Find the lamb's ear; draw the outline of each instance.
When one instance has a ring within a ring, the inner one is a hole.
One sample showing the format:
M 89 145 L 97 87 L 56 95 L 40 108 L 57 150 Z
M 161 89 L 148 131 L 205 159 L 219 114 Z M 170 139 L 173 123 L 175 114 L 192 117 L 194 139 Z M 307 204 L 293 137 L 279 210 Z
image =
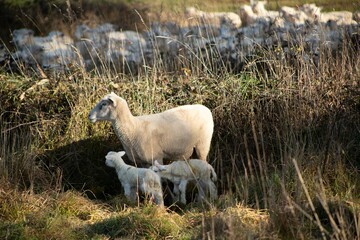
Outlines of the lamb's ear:
M 154 162 L 154 166 L 159 167 L 157 168 L 161 169 L 159 168 L 163 166 L 157 161 L 159 160 L 155 160 Z
M 109 151 L 105 157 L 106 159 L 115 154 L 117 152 Z
M 158 164 L 160 165 L 156 166 L 158 167 L 160 171 L 164 171 L 167 170 L 166 166 Z
M 122 157 L 127 153 L 125 151 L 121 151 L 117 153 L 120 155 L 118 156 Z
M 155 166 L 161 171 L 162 171 L 166 170 L 166 166 L 162 165 L 156 160 L 154 162 L 154 166 Z

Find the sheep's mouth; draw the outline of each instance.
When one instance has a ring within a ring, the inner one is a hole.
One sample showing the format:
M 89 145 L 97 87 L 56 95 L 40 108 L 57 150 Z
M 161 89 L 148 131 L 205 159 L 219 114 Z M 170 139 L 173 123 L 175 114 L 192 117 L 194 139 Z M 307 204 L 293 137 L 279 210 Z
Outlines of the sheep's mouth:
M 97 120 L 98 119 L 89 117 L 88 120 L 89 118 L 90 122 L 95 123 Z

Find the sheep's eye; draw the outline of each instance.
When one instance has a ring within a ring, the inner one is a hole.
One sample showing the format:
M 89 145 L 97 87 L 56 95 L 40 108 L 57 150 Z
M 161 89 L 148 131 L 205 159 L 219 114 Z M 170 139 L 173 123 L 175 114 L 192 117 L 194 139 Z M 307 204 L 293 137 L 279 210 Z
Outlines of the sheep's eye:
M 101 103 L 101 105 L 99 107 L 100 110 L 108 104 L 105 102 Z

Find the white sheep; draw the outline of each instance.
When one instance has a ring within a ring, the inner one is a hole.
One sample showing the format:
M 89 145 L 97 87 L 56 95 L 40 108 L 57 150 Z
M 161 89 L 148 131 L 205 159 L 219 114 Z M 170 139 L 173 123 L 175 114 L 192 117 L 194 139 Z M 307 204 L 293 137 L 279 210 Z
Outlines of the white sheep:
M 156 204 L 160 206 L 164 206 L 162 190 L 160 177 L 150 169 L 142 168 L 137 168 L 133 166 L 127 165 L 121 157 L 125 155 L 125 151 L 115 152 L 110 151 L 106 156 L 106 165 L 110 167 L 115 168 L 119 179 L 124 189 L 124 192 L 127 199 L 133 203 L 136 201 L 137 192 L 138 188 L 141 192 L 154 199 Z
M 243 25 L 243 26 L 247 26 L 252 24 L 255 23 L 258 17 L 256 13 L 255 14 L 251 6 L 247 5 L 242 5 L 244 6 L 241 6 L 239 14 L 241 21 Z
M 146 49 L 146 40 L 142 35 L 137 32 L 131 31 L 112 31 L 107 34 L 108 41 L 108 45 L 106 49 L 105 60 L 116 68 L 120 66 L 125 65 L 129 66 L 132 71 L 135 71 L 136 67 L 142 62 L 143 58 L 143 50 Z
M 180 202 L 186 204 L 186 186 L 189 181 L 195 180 L 199 191 L 198 200 L 201 203 L 208 193 L 211 200 L 215 200 L 217 197 L 217 190 L 216 186 L 213 182 L 217 181 L 217 176 L 212 166 L 208 163 L 202 160 L 196 159 L 191 159 L 186 161 L 178 160 L 180 161 L 175 161 L 168 165 L 161 165 L 155 159 L 154 165 L 149 168 L 157 173 L 160 177 L 171 181 L 174 185 L 173 194 L 174 192 L 177 201 L 180 195 Z
M 306 13 L 293 7 L 282 6 L 280 10 L 281 13 L 283 18 L 285 19 L 285 21 L 289 22 L 295 25 L 296 26 L 298 26 L 304 23 L 305 23 L 305 21 L 309 19 L 309 18 Z
M 204 20 L 208 23 L 213 23 L 218 24 L 222 23 L 223 24 L 227 24 L 234 28 L 239 28 L 241 25 L 241 20 L 239 15 L 233 12 L 206 12 L 199 10 L 194 7 L 190 7 L 186 8 L 185 13 L 186 14 L 188 18 L 195 17 L 193 18 L 198 18 Z
M 319 19 L 320 17 L 320 22 L 325 23 L 332 21 L 336 22 L 336 24 L 341 25 L 349 25 L 353 24 L 355 25 L 357 24 L 355 20 L 353 20 L 353 13 L 349 11 L 333 11 L 331 12 L 324 12 L 320 14 Z
M 101 99 L 91 111 L 88 117 L 91 122 L 102 121 L 110 121 L 128 156 L 135 164 L 139 163 L 146 166 L 152 165 L 153 160 L 158 159 L 162 164 L 164 160 L 179 159 L 189 159 L 193 152 L 194 148 L 199 159 L 206 160 L 209 151 L 214 125 L 211 111 L 206 107 L 199 104 L 176 107 L 160 113 L 140 116 L 133 116 L 126 101 L 112 92 Z

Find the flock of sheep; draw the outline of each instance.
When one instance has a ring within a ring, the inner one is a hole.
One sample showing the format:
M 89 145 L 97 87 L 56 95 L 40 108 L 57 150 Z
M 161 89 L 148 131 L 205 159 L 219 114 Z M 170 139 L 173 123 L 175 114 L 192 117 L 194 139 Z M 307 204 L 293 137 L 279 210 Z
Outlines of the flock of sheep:
M 173 192 L 175 201 L 179 201 L 186 205 L 186 189 L 188 181 L 193 181 L 198 188 L 198 201 L 202 202 L 208 195 L 210 200 L 215 200 L 217 196 L 217 189 L 215 183 L 217 176 L 212 166 L 206 161 L 210 148 L 214 125 L 212 114 L 208 108 L 200 104 L 179 106 L 160 113 L 140 116 L 133 116 L 125 99 L 112 92 L 102 98 L 90 112 L 88 118 L 91 122 L 104 121 L 110 121 L 125 151 L 115 152 L 109 152 L 106 156 L 106 165 L 115 168 L 119 179 L 124 189 L 124 193 L 129 201 L 135 202 L 139 191 L 147 196 L 160 206 L 164 206 L 163 194 L 161 180 L 165 179 L 171 181 L 174 185 Z M 135 166 L 126 164 L 122 158 L 126 154 Z M 199 159 L 189 159 L 194 150 Z M 171 164 L 162 165 L 166 162 Z
M 269 49 L 279 46 L 283 47 L 284 51 L 290 51 L 292 46 L 304 46 L 306 57 L 310 59 L 317 55 L 322 47 L 337 51 L 347 36 L 359 36 L 359 14 L 346 11 L 323 12 L 314 4 L 306 4 L 297 8 L 287 7 L 282 7 L 277 11 L 270 11 L 265 8 L 266 2 L 258 1 L 250 5 L 242 5 L 237 13 L 231 12 L 206 12 L 193 8 L 188 8 L 185 13 L 188 26 L 181 26 L 171 22 L 159 23 L 153 22 L 145 32 L 119 31 L 114 25 L 106 23 L 92 28 L 84 24 L 77 26 L 72 38 L 58 31 L 52 31 L 45 37 L 35 36 L 33 31 L 29 29 L 20 29 L 13 31 L 12 35 L 15 51 L 7 55 L 4 49 L 0 49 L 0 63 L 5 61 L 5 54 L 16 66 L 21 64 L 34 69 L 48 69 L 56 72 L 60 72 L 68 70 L 75 66 L 90 71 L 106 66 L 110 69 L 121 69 L 133 72 L 142 67 L 153 66 L 158 56 L 162 56 L 168 61 L 179 59 L 179 55 L 186 57 L 199 58 L 206 56 L 205 52 L 216 51 L 224 61 L 241 63 L 254 54 L 259 46 Z

